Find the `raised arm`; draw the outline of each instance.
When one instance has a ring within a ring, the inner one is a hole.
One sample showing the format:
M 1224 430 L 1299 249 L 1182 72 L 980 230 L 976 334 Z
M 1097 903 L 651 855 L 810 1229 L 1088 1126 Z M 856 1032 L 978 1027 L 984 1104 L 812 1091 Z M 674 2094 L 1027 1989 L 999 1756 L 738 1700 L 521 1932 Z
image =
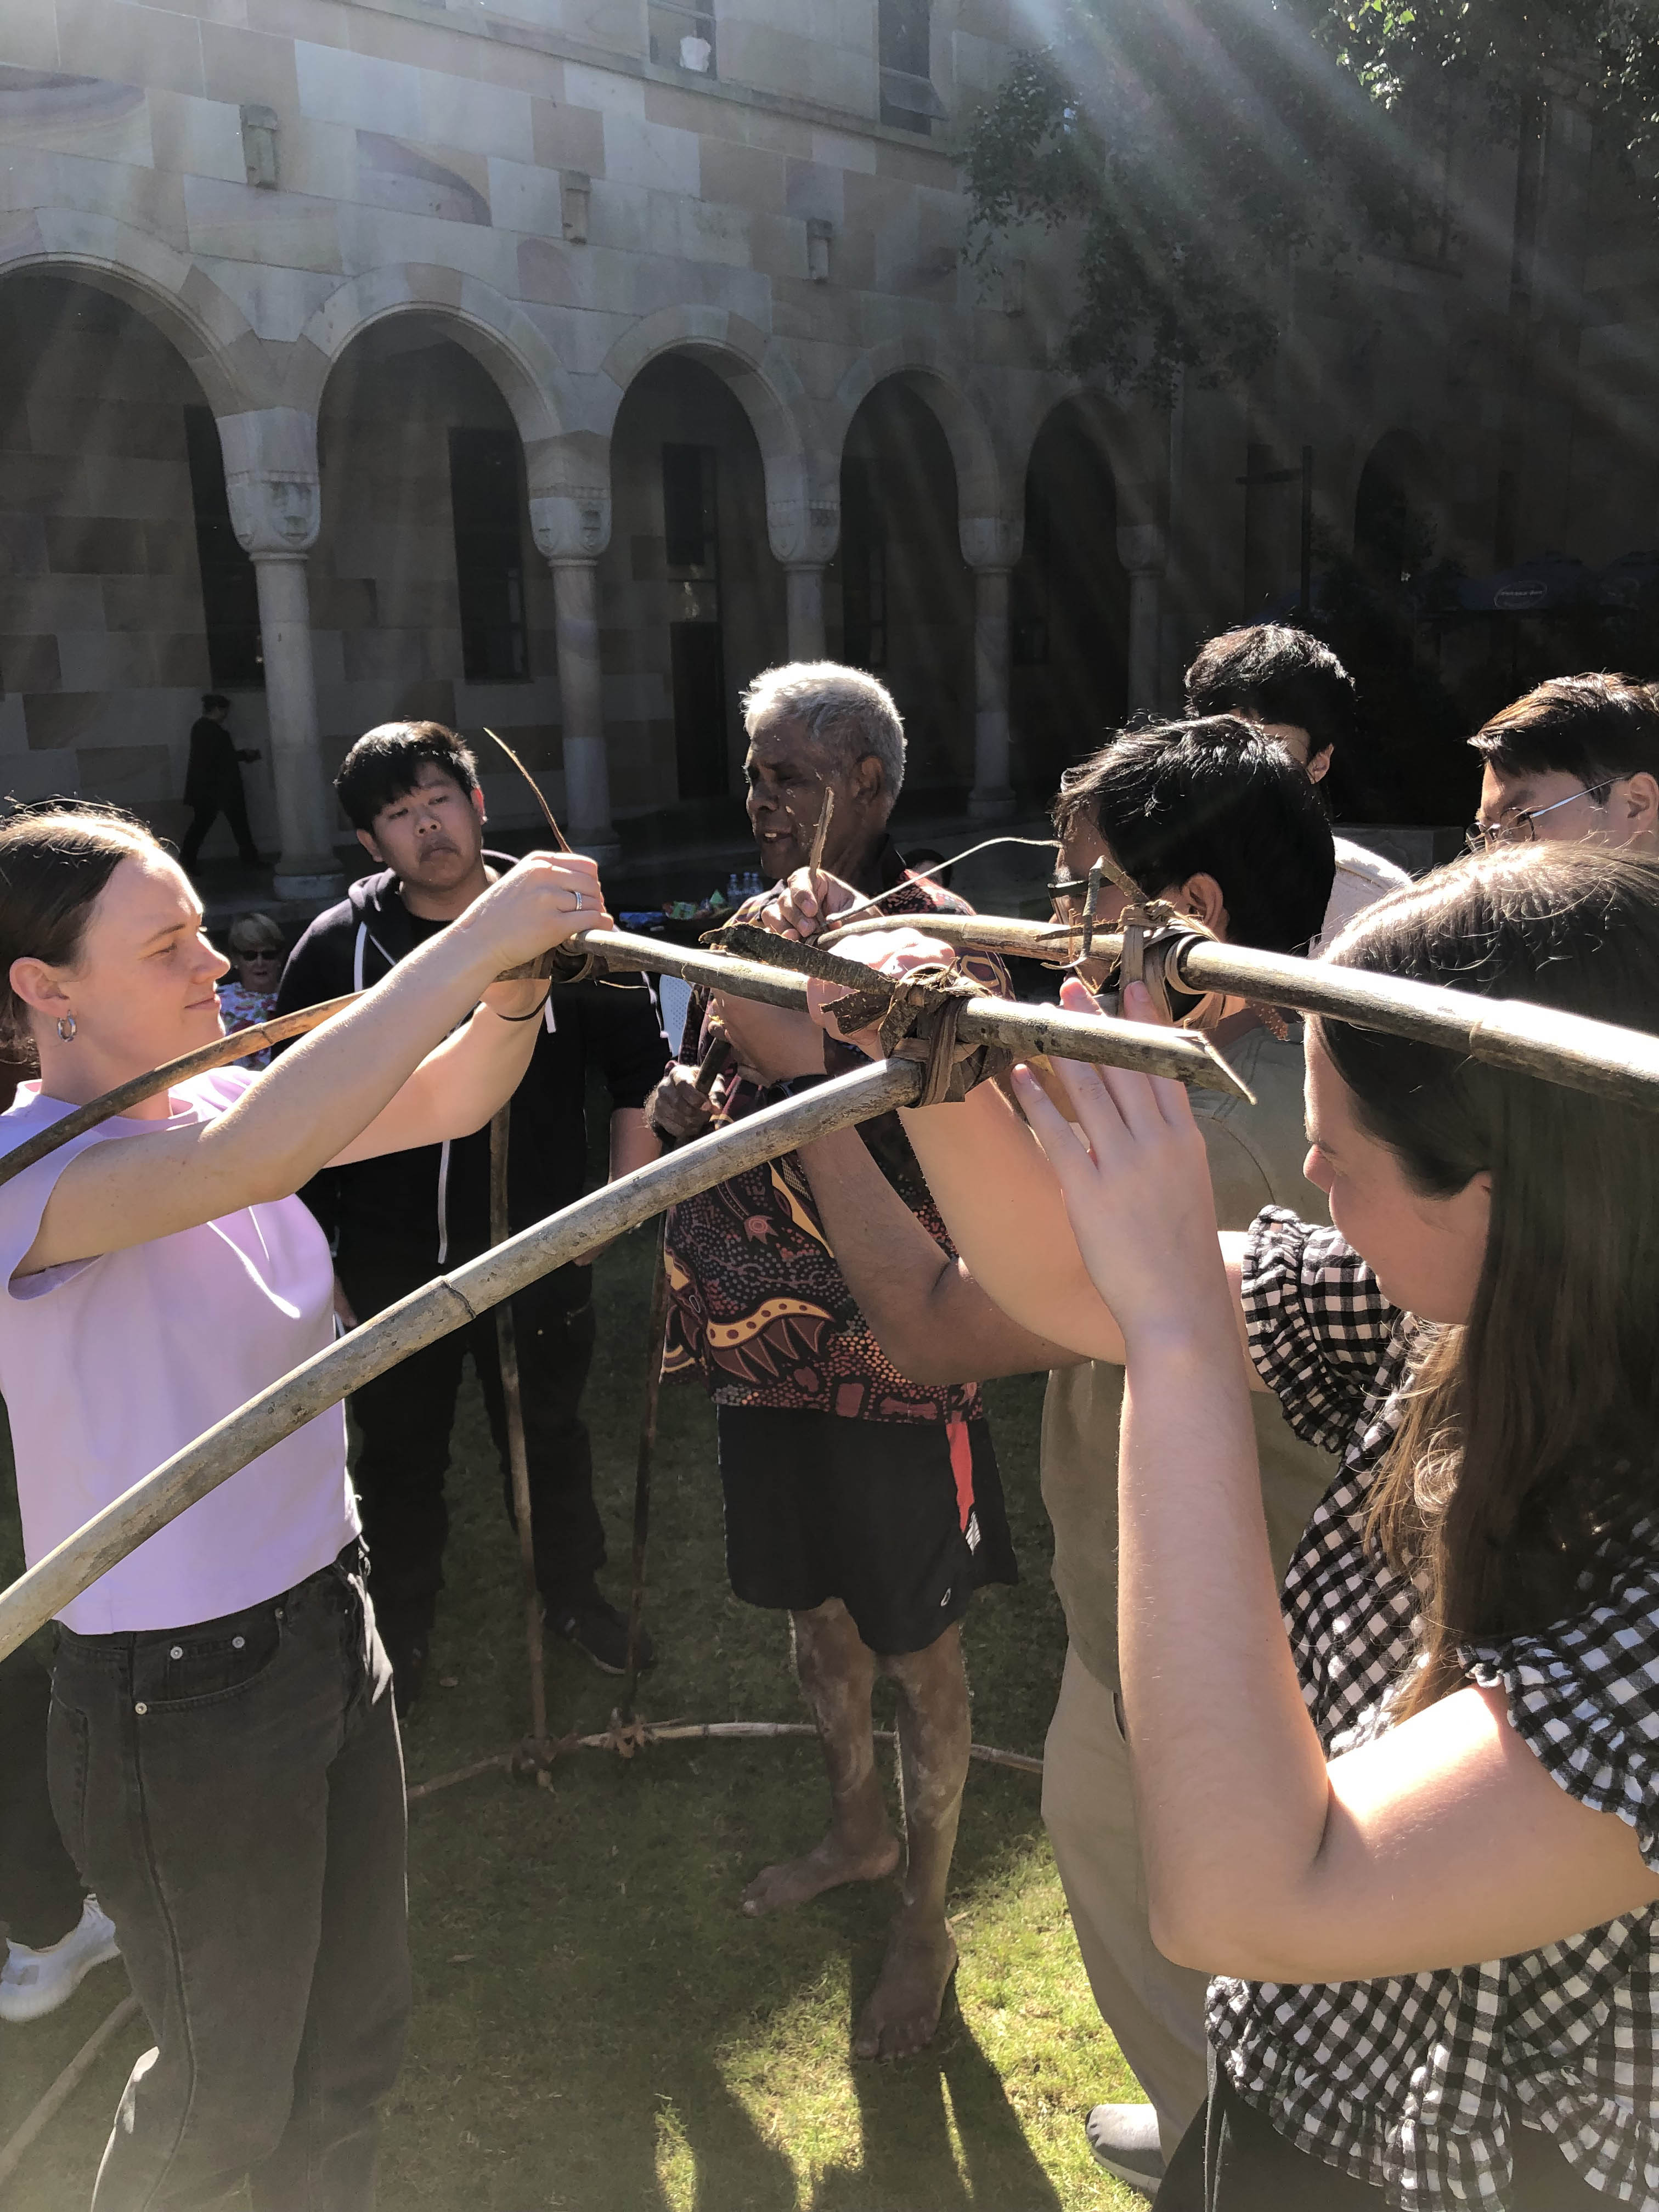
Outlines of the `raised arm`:
M 493 984 L 502 970 L 532 960 L 580 927 L 606 922 L 594 864 L 579 856 L 532 855 L 490 889 L 465 915 L 398 965 L 360 1001 L 277 1060 L 226 1114 L 209 1122 L 92 1145 L 59 1174 L 21 1274 L 143 1243 L 293 1192 L 324 1165 L 478 1127 L 517 1085 L 533 1040 L 535 1024 L 510 1022 L 488 1005 L 474 1013 L 462 1037 L 444 1041 L 480 999 L 534 1006 L 545 986 L 538 983 Z
M 1659 1876 L 1644 1864 L 1632 1829 L 1613 1814 L 1594 1812 L 1559 1787 L 1510 1722 L 1501 1693 L 1473 1688 L 1455 1692 L 1366 1747 L 1328 1761 L 1303 1696 L 1283 1626 L 1267 1540 L 1235 1310 L 1198 1180 L 1202 1144 L 1180 1086 L 1113 1070 L 1103 1083 L 1088 1070 L 1061 1068 L 1089 1147 L 1029 1081 L 1021 1093 L 1058 1176 L 1091 1276 L 1123 1321 L 1127 1376 L 1120 1462 L 1121 1636 L 1126 1715 L 1156 1942 L 1171 1960 L 1210 1972 L 1291 1983 L 1366 1979 L 1462 1965 L 1537 1948 L 1659 1899 Z

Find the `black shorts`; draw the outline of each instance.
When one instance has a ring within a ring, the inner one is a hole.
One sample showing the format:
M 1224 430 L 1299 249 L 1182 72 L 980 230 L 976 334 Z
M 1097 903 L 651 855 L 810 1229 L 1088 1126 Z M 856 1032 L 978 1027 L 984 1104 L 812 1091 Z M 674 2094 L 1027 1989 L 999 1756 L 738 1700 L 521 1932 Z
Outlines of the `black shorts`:
M 964 1613 L 974 1589 L 988 1582 L 1015 1583 L 1018 1574 L 988 1422 L 880 1423 L 811 1412 L 720 1406 L 717 1419 L 729 1578 L 735 1595 L 756 1606 L 805 1612 L 836 1597 L 845 1604 L 866 1645 L 878 1655 L 892 1656 L 924 1650 Z

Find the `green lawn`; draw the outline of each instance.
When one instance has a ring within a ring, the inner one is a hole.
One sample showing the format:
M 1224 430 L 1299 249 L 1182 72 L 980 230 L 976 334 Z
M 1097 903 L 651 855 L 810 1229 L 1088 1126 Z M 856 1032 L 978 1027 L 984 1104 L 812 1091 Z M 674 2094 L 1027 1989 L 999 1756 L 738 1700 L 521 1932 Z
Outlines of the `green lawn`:
M 410 2054 L 387 2128 L 382 2205 L 464 2212 L 1102 2212 L 1140 2203 L 1091 2166 L 1079 2124 L 1092 2101 L 1135 2094 L 1091 2003 L 1042 1831 L 1034 1779 L 975 1765 L 962 1826 L 953 1906 L 962 1955 L 956 1997 L 932 2051 L 900 2065 L 854 2064 L 848 2051 L 851 2017 L 875 1978 L 892 1890 L 833 1893 L 790 1918 L 751 1923 L 735 1909 L 743 1884 L 762 1863 L 817 1839 L 826 1807 L 815 1747 L 788 1741 L 661 1746 L 629 1765 L 590 1752 L 562 1763 L 550 1791 L 484 1777 L 413 1808 L 410 1850 L 417 1998 Z M 663 1657 L 645 1685 L 641 1710 L 655 1719 L 799 1718 L 781 1620 L 736 1605 L 725 1589 L 711 1416 L 698 1391 L 665 1393 L 648 1613 Z M 469 1382 L 457 1431 L 449 1581 L 426 1698 L 406 1735 L 411 1781 L 505 1746 L 527 1727 L 516 1562 L 479 1405 Z M 994 1385 L 990 1395 L 1025 1582 L 980 1597 L 966 1626 L 978 1740 L 1038 1753 L 1060 1671 L 1064 1633 L 1047 1575 L 1049 1539 L 1035 1481 L 1039 1381 Z M 612 1553 L 625 1563 L 651 1231 L 637 1232 L 600 1267 L 601 1345 L 588 1400 Z M 143 2039 L 130 2028 L 33 2152 L 4 2199 L 9 2212 L 81 2212 L 121 2081 Z M 0 2141 L 123 1991 L 118 1967 L 96 1972 L 64 2013 L 30 2029 L 0 2029 Z M 561 1646 L 549 1666 L 553 1725 L 604 1726 L 616 1686 Z M 16 1570 L 15 1526 L 0 1525 L 0 1570 Z M 625 1564 L 607 1578 L 623 1596 Z

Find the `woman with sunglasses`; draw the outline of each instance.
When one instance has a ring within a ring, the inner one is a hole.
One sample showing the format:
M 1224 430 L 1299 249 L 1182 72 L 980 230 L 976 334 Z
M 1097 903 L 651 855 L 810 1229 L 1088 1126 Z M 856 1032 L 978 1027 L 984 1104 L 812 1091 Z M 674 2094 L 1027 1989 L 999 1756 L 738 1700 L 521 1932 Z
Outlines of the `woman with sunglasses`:
M 1123 1072 L 1060 1066 L 1073 1127 L 1026 1071 L 1013 1079 L 1026 1122 L 994 1087 L 905 1119 L 935 1199 L 973 1273 L 1023 1326 L 1127 1369 L 1120 1470 L 1122 1686 L 1154 1932 L 1171 1959 L 1210 1972 L 1214 2088 L 1159 2190 L 1161 2212 L 1338 2212 L 1659 2206 L 1659 1388 L 1651 1332 L 1659 1302 L 1659 1151 L 1650 1115 L 1415 1042 L 1325 1020 L 1309 1024 L 1309 1176 L 1330 1200 L 1331 1229 L 1270 1207 L 1243 1237 L 1217 1238 L 1193 1113 L 1181 1087 Z M 1342 964 L 1659 1030 L 1659 869 L 1617 852 L 1537 846 L 1470 860 L 1369 909 L 1329 956 Z M 1341 1454 L 1340 1471 L 1275 1593 L 1255 1468 L 1248 1389 L 1273 1390 L 1299 1433 Z

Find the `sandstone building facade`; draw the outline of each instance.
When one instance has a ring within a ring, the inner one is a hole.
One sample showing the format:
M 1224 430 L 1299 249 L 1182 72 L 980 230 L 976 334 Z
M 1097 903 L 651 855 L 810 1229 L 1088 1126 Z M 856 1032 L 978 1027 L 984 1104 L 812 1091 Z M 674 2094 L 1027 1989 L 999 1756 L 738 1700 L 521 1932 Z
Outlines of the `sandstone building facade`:
M 1291 273 L 1286 343 L 1249 392 L 1179 393 L 1173 409 L 1118 398 L 1055 366 L 1072 289 L 1064 237 L 1012 238 L 972 262 L 956 149 L 972 105 L 1042 22 L 1027 0 L 5 0 L 0 28 L 0 790 L 22 799 L 76 792 L 120 799 L 176 833 L 185 739 L 201 690 L 228 691 L 238 742 L 263 749 L 249 794 L 283 896 L 319 896 L 339 874 L 330 770 L 356 732 L 396 713 L 498 730 L 534 765 L 575 838 L 602 851 L 631 819 L 726 805 L 740 784 L 742 684 L 772 660 L 834 653 L 885 674 L 912 729 L 912 782 L 1001 816 L 1127 709 L 1172 703 L 1191 641 L 1296 580 L 1303 453 L 1321 541 L 1364 549 L 1368 516 L 1404 499 L 1472 574 L 1558 546 L 1596 566 L 1659 539 L 1651 392 L 1658 259 L 1589 118 L 1563 94 L 1530 147 L 1474 135 L 1444 149 L 1446 220 L 1416 254 Z M 525 795 L 492 773 L 492 811 L 525 819 Z

